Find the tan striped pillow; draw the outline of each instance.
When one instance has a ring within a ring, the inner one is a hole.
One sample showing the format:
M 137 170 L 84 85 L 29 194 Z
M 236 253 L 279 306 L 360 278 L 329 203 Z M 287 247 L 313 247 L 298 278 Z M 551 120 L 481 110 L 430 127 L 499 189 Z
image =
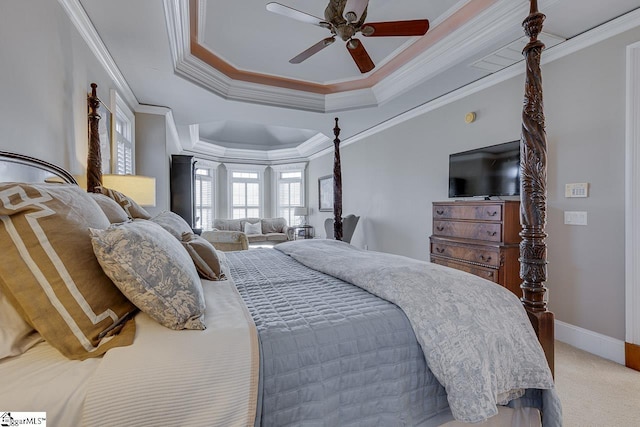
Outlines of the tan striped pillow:
M 129 220 L 129 217 L 125 211 L 116 201 L 111 198 L 100 193 L 88 193 L 100 207 L 111 223 L 120 223 Z
M 221 272 L 221 266 L 217 251 L 213 245 L 208 241 L 200 236 L 193 233 L 186 232 L 182 234 L 182 243 L 191 257 L 199 275 L 203 278 L 214 281 L 226 279 L 225 274 Z
M 118 203 L 125 211 L 129 218 L 134 219 L 150 219 L 151 215 L 143 208 L 131 198 L 118 191 L 104 187 L 98 186 L 95 191 L 109 197 Z
M 105 228 L 109 226 L 108 219 L 93 199 L 77 186 L 68 184 L 40 184 L 0 183 L 0 287 L 19 313 L 53 346 L 68 358 L 77 359 L 99 356 L 112 347 L 132 344 L 135 331 L 135 322 L 126 320 L 136 309 L 103 272 L 93 252 L 88 228 Z

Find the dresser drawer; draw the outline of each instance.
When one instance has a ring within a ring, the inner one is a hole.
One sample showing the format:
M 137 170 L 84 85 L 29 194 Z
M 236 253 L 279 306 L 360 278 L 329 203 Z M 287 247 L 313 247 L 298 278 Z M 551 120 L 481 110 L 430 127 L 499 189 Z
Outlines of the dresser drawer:
M 434 239 L 431 243 L 431 253 L 442 257 L 453 258 L 474 263 L 481 264 L 497 268 L 500 266 L 500 249 L 480 246 L 462 245 L 458 245 Z
M 473 265 L 446 259 L 440 258 L 435 256 L 431 256 L 431 262 L 437 264 L 445 266 L 450 267 L 473 274 L 477 276 L 491 281 L 495 283 L 499 284 L 499 270 L 491 268 Z
M 474 205 L 460 203 L 458 204 L 454 203 L 445 205 L 433 204 L 433 219 L 452 219 L 475 220 L 479 220 L 502 221 L 503 217 L 503 205 L 499 204 L 493 204 L 485 203 Z
M 502 224 L 498 223 L 490 223 L 463 221 L 433 220 L 433 234 L 443 236 L 498 242 L 502 242 Z

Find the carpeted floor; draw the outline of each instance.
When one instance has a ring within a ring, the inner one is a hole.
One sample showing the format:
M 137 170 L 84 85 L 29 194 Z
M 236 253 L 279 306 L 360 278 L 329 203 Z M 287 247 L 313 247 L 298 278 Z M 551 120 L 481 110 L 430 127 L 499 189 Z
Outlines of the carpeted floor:
M 555 377 L 556 385 L 563 409 L 563 427 L 640 427 L 640 372 L 629 369 L 624 366 L 593 355 L 563 343 L 556 341 L 555 354 Z

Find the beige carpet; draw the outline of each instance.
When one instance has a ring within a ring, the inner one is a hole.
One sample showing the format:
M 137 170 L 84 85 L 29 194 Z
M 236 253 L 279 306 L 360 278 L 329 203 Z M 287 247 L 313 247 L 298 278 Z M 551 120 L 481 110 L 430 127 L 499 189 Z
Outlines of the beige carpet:
M 640 427 L 640 372 L 632 370 L 613 362 L 598 357 L 563 343 L 556 341 L 555 354 L 555 375 L 556 385 L 563 409 L 563 427 Z

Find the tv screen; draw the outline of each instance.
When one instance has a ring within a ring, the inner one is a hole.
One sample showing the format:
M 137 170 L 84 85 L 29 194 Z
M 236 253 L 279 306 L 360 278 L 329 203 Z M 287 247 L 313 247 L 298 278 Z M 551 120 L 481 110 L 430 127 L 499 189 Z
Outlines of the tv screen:
M 520 192 L 520 140 L 489 146 L 450 155 L 449 170 L 449 197 L 466 197 L 517 196 Z

